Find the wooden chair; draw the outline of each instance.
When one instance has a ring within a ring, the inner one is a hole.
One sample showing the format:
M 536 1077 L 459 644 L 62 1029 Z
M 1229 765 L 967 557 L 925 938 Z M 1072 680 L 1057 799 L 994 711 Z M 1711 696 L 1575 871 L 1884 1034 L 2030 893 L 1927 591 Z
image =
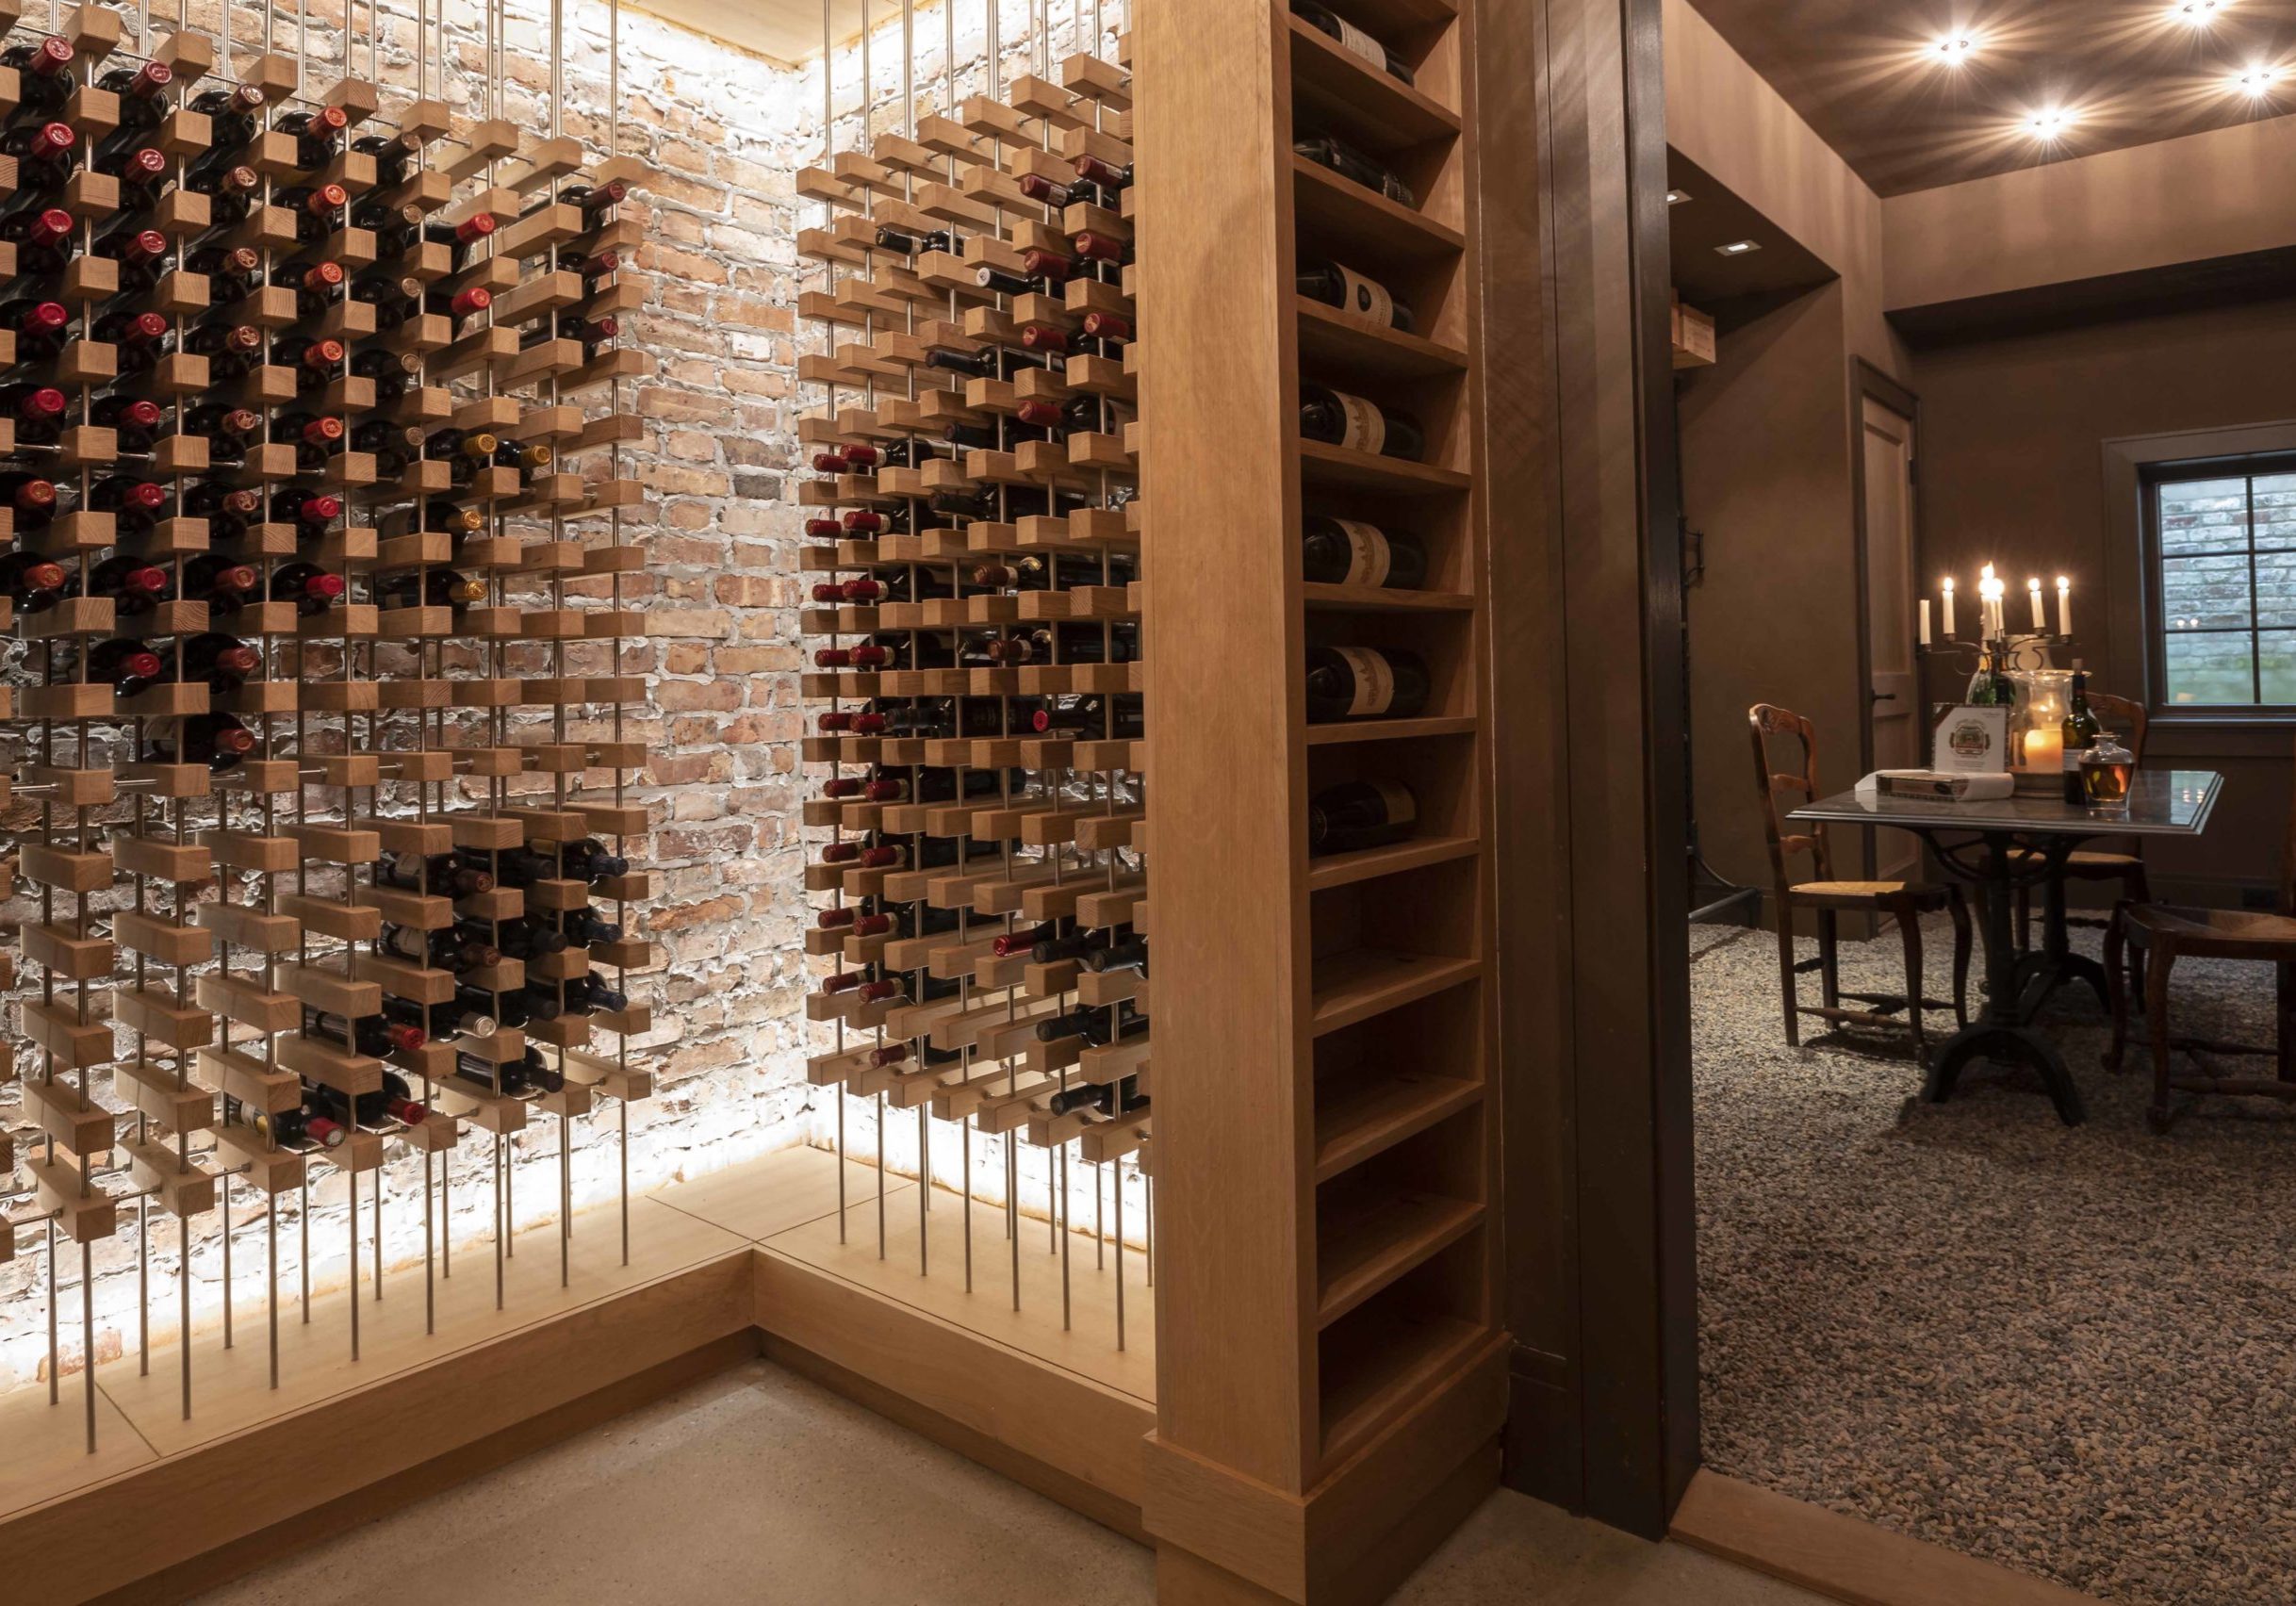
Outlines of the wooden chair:
M 2155 1082 L 2147 1123 L 2156 1133 L 2165 1133 L 2171 1124 L 2170 1097 L 2172 1090 L 2271 1097 L 2296 1103 L 2296 806 L 2292 806 L 2276 913 L 2124 903 L 2117 909 L 2107 935 L 2105 960 L 2112 991 L 2113 1039 L 2104 1059 L 2107 1069 L 2121 1069 L 2126 1046 L 2130 974 L 2122 963 L 2126 950 L 2150 957 L 2142 975 Z M 2268 1047 L 2171 1036 L 2169 989 L 2173 965 L 2185 957 L 2247 961 L 2275 966 L 2275 1043 Z M 2202 1071 L 2181 1074 L 2172 1072 L 2172 1054 L 2175 1050 L 2229 1057 L 2268 1057 L 2276 1060 L 2274 1077 L 2221 1076 Z
M 1894 1024 L 1886 1011 L 1901 1005 L 1907 1009 L 1916 1060 L 1927 1056 L 1923 1010 L 1949 1007 L 1924 997 L 1920 915 L 1942 909 L 1949 913 L 1955 926 L 1954 991 L 1951 1006 L 1960 1025 L 1967 1025 L 1966 997 L 1973 926 L 1960 887 L 1905 881 L 1835 880 L 1825 827 L 1812 827 L 1807 834 L 1787 834 L 1781 797 L 1804 804 L 1819 796 L 1814 729 L 1811 721 L 1788 710 L 1763 703 L 1748 711 L 1759 794 L 1774 877 L 1785 1033 L 1789 1045 L 1799 1045 L 1799 1016 L 1810 1013 L 1833 1024 Z M 1880 1007 L 1871 1010 L 1844 1009 L 1838 974 L 1838 915 L 1845 910 L 1892 917 L 1899 926 L 1905 956 L 1907 990 L 1904 999 L 1874 994 L 1849 994 L 1857 1001 Z M 1794 942 L 1795 913 L 1802 909 L 1815 911 L 1819 934 L 1823 1005 L 1814 1008 L 1798 1004 Z M 1798 769 L 1781 770 L 1771 755 L 1771 739 L 1790 735 L 1800 741 Z M 1794 880 L 1791 860 L 1809 854 L 1814 874 L 1809 879 Z
M 2119 849 L 2107 843 L 2094 849 L 2078 849 L 2068 856 L 2062 874 L 2066 881 L 2120 882 L 2120 901 L 2150 902 L 2149 879 L 2139 844 L 2131 840 Z M 2149 713 L 2140 701 L 2092 692 L 2087 700 L 2106 729 L 2115 732 L 2141 767 L 2149 726 Z M 2031 949 L 2031 889 L 2019 890 L 2015 913 L 2019 950 Z M 2015 857 L 2028 861 L 2037 856 L 2025 852 Z

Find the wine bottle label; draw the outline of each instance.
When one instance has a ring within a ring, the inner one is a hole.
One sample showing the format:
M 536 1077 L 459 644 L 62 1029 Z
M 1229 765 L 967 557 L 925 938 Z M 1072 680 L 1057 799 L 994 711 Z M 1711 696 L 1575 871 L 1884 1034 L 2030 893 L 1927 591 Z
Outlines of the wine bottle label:
M 1369 648 L 1340 647 L 1335 649 L 1351 671 L 1354 685 L 1347 717 L 1356 718 L 1376 716 L 1385 713 L 1393 704 L 1395 689 L 1394 670 L 1383 653 Z
M 1356 273 L 1340 264 L 1337 269 L 1342 280 L 1344 309 L 1382 329 L 1392 328 L 1394 306 L 1392 296 L 1384 287 Z
M 1387 71 L 1387 57 L 1385 47 L 1375 39 L 1344 19 L 1334 16 L 1340 28 L 1340 42 L 1344 48 L 1362 58 L 1375 70 L 1384 73 Z
M 1378 454 L 1382 452 L 1386 444 L 1386 423 L 1384 414 L 1374 402 L 1341 392 L 1334 391 L 1333 396 L 1340 403 L 1345 418 L 1343 437 L 1339 444 L 1345 449 Z
M 1369 783 L 1382 798 L 1387 823 L 1394 827 L 1409 826 L 1416 822 L 1416 798 L 1408 787 L 1398 782 L 1374 781 Z
M 1348 541 L 1350 552 L 1348 568 L 1341 583 L 1375 587 L 1385 586 L 1391 568 L 1391 549 L 1383 533 L 1375 526 L 1361 521 L 1336 519 L 1336 523 Z
M 2066 746 L 2062 752 L 2061 766 L 2064 773 L 2071 774 L 2078 773 L 2083 768 L 2083 762 L 2089 750 L 2086 746 Z

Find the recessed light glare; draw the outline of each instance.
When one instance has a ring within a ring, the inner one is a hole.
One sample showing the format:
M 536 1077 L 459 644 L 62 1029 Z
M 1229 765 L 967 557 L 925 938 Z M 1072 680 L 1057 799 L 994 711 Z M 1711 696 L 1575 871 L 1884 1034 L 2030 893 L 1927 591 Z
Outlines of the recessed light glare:
M 1683 204 L 1691 200 L 1692 196 L 1687 191 L 1677 188 L 1670 188 L 1666 194 L 1666 201 L 1670 206 Z
M 2183 21 L 2193 25 L 2206 25 L 2214 17 L 2220 8 L 2222 0 L 2179 0 L 2174 8 L 2174 14 Z
M 1939 40 L 1932 47 L 1932 54 L 1944 63 L 1958 65 L 1967 60 L 1977 45 L 1974 37 L 1962 34 L 1950 36 Z
M 1715 247 L 1717 254 L 1730 257 L 1743 256 L 1758 251 L 1762 248 L 1759 242 L 1749 239 L 1743 239 Z
M 2275 68 L 2266 66 L 2255 66 L 2239 74 L 2235 81 L 2236 86 L 2253 96 L 2264 96 L 2280 75 Z
M 2051 108 L 2035 113 L 2026 123 L 2026 130 L 2035 138 L 2045 140 L 2054 140 L 2071 126 L 2075 120 L 2074 114 L 2065 108 Z

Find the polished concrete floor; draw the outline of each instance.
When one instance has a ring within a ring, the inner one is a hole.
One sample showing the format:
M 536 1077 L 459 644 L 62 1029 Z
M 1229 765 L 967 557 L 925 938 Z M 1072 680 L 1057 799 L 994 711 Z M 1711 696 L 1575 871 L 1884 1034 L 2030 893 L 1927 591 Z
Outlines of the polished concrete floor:
M 1144 1549 L 776 1367 L 749 1364 L 532 1457 L 273 1565 L 200 1598 L 213 1605 L 375 1606 L 697 1601 L 837 1602 L 839 1606 L 1123 1606 L 1153 1600 L 1153 1562 Z M 1675 1545 L 1648 1546 L 1514 1494 L 1498 1494 L 1396 1598 L 1409 1606 L 1512 1601 L 1570 1606 L 1809 1606 L 1819 1598 Z

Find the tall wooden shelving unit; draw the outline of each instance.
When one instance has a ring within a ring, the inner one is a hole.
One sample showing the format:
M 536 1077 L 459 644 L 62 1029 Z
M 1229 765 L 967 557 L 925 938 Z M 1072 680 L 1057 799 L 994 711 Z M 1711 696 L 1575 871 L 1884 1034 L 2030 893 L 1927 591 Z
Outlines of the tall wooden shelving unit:
M 1141 318 L 1157 337 L 1141 372 L 1145 581 L 1156 642 L 1147 668 L 1158 996 L 1182 1001 L 1158 1021 L 1158 1430 L 1150 1442 L 1143 1520 L 1158 1546 L 1163 1600 L 1379 1599 L 1497 1481 L 1506 1336 L 1499 1329 L 1485 549 L 1476 262 L 1472 11 L 1449 0 L 1334 0 L 1333 8 L 1411 63 L 1416 89 L 1382 74 L 1271 0 L 1167 0 L 1142 8 L 1135 43 L 1140 186 Z M 1314 646 L 1407 647 L 1426 661 L 1434 690 L 1419 718 L 1314 726 L 1304 720 L 1304 661 Z M 1304 583 L 1299 551 L 1304 515 L 1346 516 L 1419 533 L 1431 555 L 1427 588 L 1406 593 Z M 1400 845 L 1311 861 L 1304 821 L 1314 793 L 1346 779 L 1406 781 L 1419 800 L 1419 832 Z M 1429 434 L 1423 462 L 1408 463 L 1302 440 L 1301 382 L 1318 381 L 1418 417 Z M 1304 254 L 1376 277 L 1416 308 L 1418 335 L 1370 327 L 1292 293 Z M 1334 133 L 1399 173 L 1419 201 L 1405 207 L 1294 154 L 1295 137 Z

